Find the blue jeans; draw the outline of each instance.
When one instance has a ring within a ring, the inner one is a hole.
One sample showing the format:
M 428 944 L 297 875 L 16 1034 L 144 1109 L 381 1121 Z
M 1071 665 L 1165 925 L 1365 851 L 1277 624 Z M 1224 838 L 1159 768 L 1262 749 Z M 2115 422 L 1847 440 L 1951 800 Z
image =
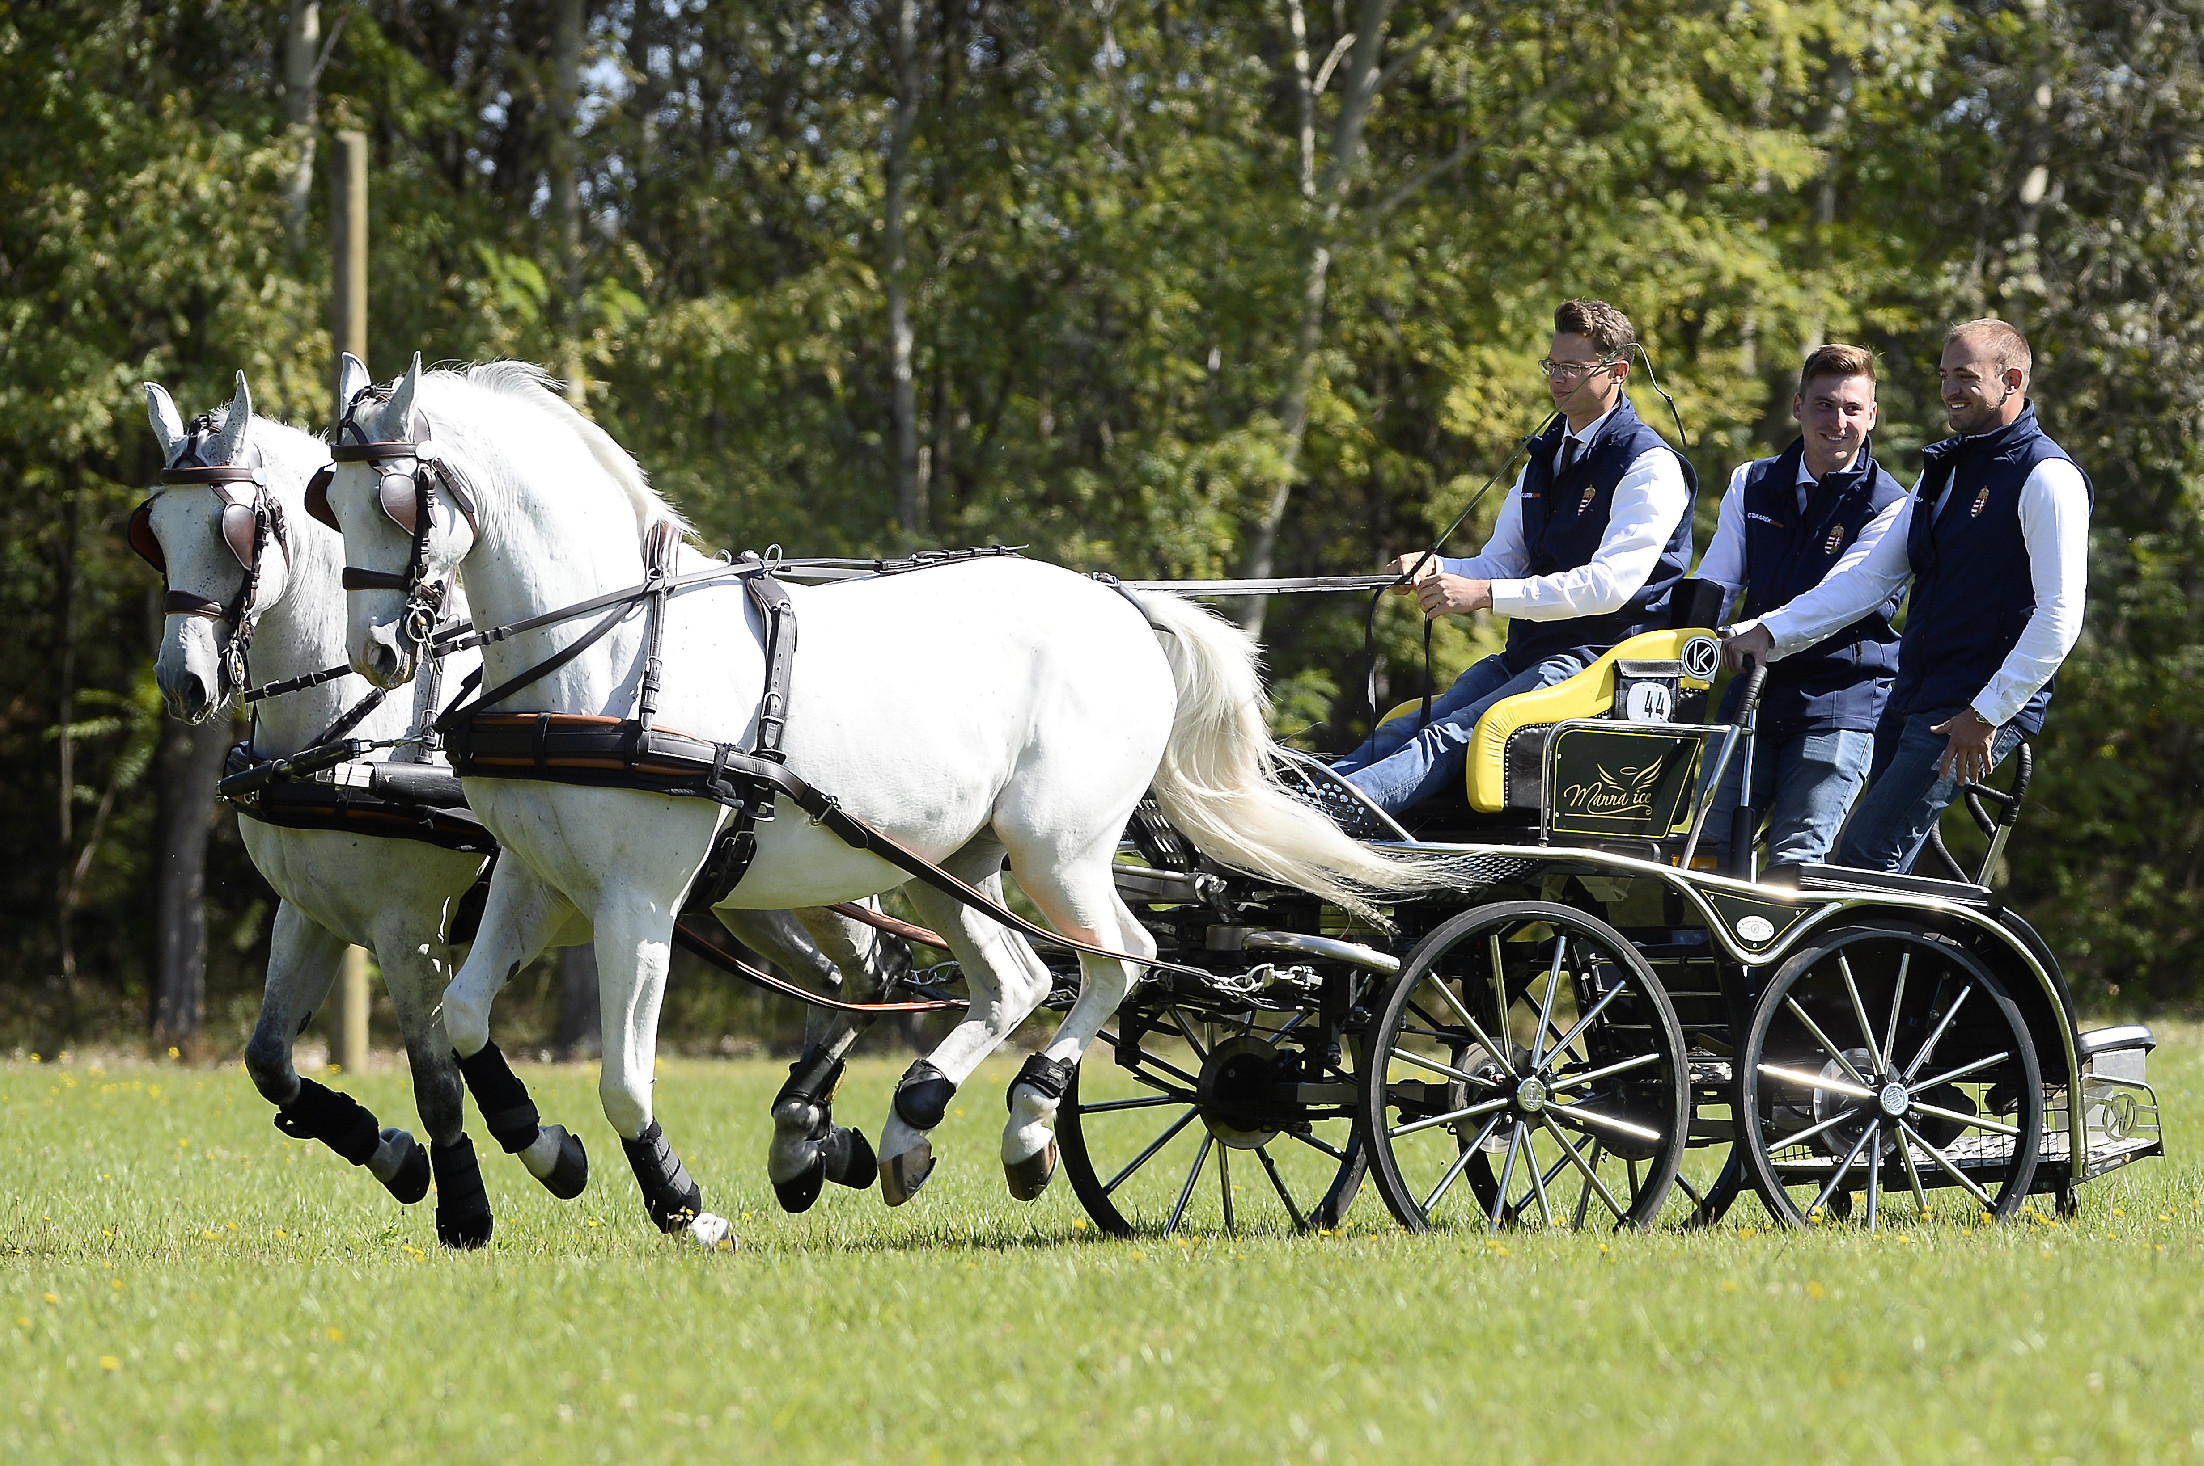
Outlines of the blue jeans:
M 1942 813 L 1959 796 L 1958 780 L 1937 774 L 1937 765 L 1948 746 L 1948 737 L 1929 731 L 1963 709 L 1949 708 L 1909 714 L 1886 714 L 1875 732 L 1875 751 L 1869 786 L 1845 828 L 1839 847 L 1838 863 L 1858 869 L 1887 872 L 1908 872 Z M 2025 735 L 2010 722 L 1998 730 L 1992 744 L 1992 765 L 2000 763 Z
M 1829 732 L 1758 735 L 1752 762 L 1752 805 L 1765 824 L 1769 864 L 1821 862 L 1827 856 L 1867 775 L 1874 750 L 1874 736 L 1864 731 L 1842 730 Z M 1742 790 L 1744 758 L 1735 757 L 1715 798 L 1703 841 L 1726 867 L 1729 859 L 1731 828 Z M 1718 754 L 1719 743 L 1710 741 L 1709 758 Z
M 1382 723 L 1364 744 L 1331 766 L 1388 813 L 1398 814 L 1464 781 L 1467 746 L 1478 718 L 1500 699 L 1552 685 L 1582 671 L 1587 663 L 1569 654 L 1552 657 L 1519 674 L 1510 672 L 1503 658 L 1494 654 L 1468 668 L 1445 693 L 1434 699 L 1429 725 L 1419 725 L 1419 712 Z

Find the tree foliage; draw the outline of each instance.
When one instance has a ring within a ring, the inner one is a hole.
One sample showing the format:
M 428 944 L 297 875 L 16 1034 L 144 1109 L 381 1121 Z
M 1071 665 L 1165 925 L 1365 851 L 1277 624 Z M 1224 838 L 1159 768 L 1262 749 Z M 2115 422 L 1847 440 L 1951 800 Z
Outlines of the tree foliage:
M 1901 466 L 1941 430 L 1932 362 L 1949 321 L 1992 311 L 2020 321 L 2036 343 L 2040 408 L 2098 486 L 2091 616 L 2041 748 L 2041 778 L 2012 860 L 2012 886 L 2099 1001 L 2188 1002 L 2204 948 L 2204 751 L 2197 740 L 2204 356 L 2204 5 L 2197 0 L 1859 0 L 1595 0 L 1527 7 L 1494 0 L 1163 0 L 1043 7 L 965 0 L 905 6 L 589 0 L 578 98 L 561 96 L 550 5 L 332 0 L 315 127 L 370 134 L 372 365 L 510 355 L 579 366 L 584 400 L 718 544 L 829 554 L 990 541 L 1133 576 L 1236 572 L 1273 514 L 1281 573 L 1359 572 L 1449 524 L 1541 417 L 1536 361 L 1557 299 L 1603 295 L 1637 321 L 1708 494 L 1738 460 L 1782 445 L 1801 351 L 1822 339 L 1865 340 L 1887 363 L 1880 453 Z M 0 827 L 18 854 L 0 888 L 11 921 L 0 959 L 19 994 L 51 993 L 56 875 L 82 863 L 87 1006 L 39 1023 L 92 1023 L 143 986 L 152 794 L 145 779 L 154 588 L 115 540 L 121 515 L 153 470 L 136 384 L 157 377 L 188 405 L 212 405 L 241 367 L 267 410 L 318 425 L 328 413 L 326 187 L 294 247 L 284 203 L 299 155 L 283 109 L 281 8 L 225 0 L 0 7 L 0 553 L 5 555 Z M 1360 605 L 1277 603 L 1264 630 L 1285 732 L 1338 747 L 1363 726 Z M 898 506 L 887 177 L 898 185 L 920 519 Z M 228 845 L 217 864 L 218 992 L 250 986 L 266 894 Z M 1392 604 L 1378 618 L 1382 698 L 1421 687 L 1418 626 Z M 573 158 L 583 213 L 581 291 L 570 292 L 553 200 L 559 158 Z M 62 643 L 74 646 L 73 834 L 60 839 Z M 1497 634 L 1464 622 L 1434 639 L 1442 678 Z M 1497 490 L 1470 515 L 1456 549 L 1489 525 Z M 1676 432 L 1641 376 L 1640 411 Z

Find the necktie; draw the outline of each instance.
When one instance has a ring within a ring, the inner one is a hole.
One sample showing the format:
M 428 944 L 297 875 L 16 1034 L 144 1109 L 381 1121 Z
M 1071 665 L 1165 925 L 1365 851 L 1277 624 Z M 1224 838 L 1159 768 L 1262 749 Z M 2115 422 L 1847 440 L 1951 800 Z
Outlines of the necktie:
M 1560 471 L 1565 472 L 1571 467 L 1578 457 L 1581 446 L 1580 441 L 1573 436 L 1565 436 L 1562 447 Z

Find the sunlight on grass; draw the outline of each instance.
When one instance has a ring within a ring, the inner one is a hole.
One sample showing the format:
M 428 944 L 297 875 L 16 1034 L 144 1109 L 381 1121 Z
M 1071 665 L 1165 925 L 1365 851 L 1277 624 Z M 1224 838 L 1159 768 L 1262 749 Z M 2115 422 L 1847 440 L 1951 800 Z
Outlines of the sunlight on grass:
M 2152 1059 L 2170 1154 L 2088 1189 L 2080 1217 L 2061 1222 L 2044 1199 L 2010 1227 L 1944 1221 L 1859 1232 L 1776 1233 L 1749 1199 L 1714 1233 L 1401 1235 L 1367 1190 L 1336 1237 L 1223 1233 L 1213 1206 L 1180 1238 L 1105 1239 L 1085 1220 L 1063 1179 L 1030 1207 L 1006 1197 L 994 1155 L 1012 1063 L 993 1063 L 959 1095 L 939 1136 L 942 1165 L 926 1192 L 900 1212 L 835 1187 L 804 1217 L 780 1214 L 761 1169 L 778 1064 L 667 1063 L 657 1092 L 664 1127 L 744 1244 L 734 1256 L 707 1254 L 650 1232 L 585 1066 L 524 1068 L 545 1116 L 583 1134 L 595 1171 L 581 1200 L 559 1204 L 477 1133 L 499 1231 L 484 1253 L 450 1256 L 435 1245 L 429 1205 L 401 1209 L 363 1172 L 280 1134 L 242 1072 L 106 1062 L 0 1064 L 0 1460 L 639 1460 L 692 1452 L 751 1460 L 1442 1460 L 1649 1460 L 2188 1460 L 2204 1449 L 2204 1387 L 2191 1365 L 2202 1319 L 2204 1040 L 2185 1028 Z M 899 1063 L 853 1064 L 837 1116 L 876 1134 Z M 402 1073 L 338 1078 L 393 1124 L 412 1113 Z

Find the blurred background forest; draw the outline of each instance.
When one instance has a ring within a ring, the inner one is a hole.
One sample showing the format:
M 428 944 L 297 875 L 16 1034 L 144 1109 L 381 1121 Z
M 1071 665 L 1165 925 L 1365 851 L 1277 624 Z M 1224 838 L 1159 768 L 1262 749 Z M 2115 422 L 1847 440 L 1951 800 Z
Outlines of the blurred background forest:
M 515 356 L 549 366 L 694 518 L 708 544 L 825 555 L 995 541 L 1133 577 L 1366 572 L 1445 526 L 1541 417 L 1540 358 L 1558 299 L 1596 294 L 1628 310 L 1676 399 L 1703 484 L 1786 442 L 1798 360 L 1826 338 L 1870 343 L 1886 364 L 1878 453 L 1909 482 L 1941 425 L 1933 366 L 1947 322 L 1996 313 L 2031 336 L 2041 414 L 2098 485 L 2088 629 L 2063 678 L 2010 869 L 2010 892 L 2062 953 L 2091 1010 L 2195 1008 L 2204 974 L 2204 667 L 2204 0 L 1549 0 L 1088 0 L 1059 4 L 645 0 L 0 1 L 0 1041 L 35 1048 L 140 1036 L 234 1052 L 257 998 L 272 899 L 217 810 L 200 899 L 182 852 L 205 838 L 208 742 L 162 717 L 151 681 L 161 588 L 121 542 L 122 521 L 158 471 L 139 383 L 163 381 L 188 414 L 216 406 L 243 368 L 261 412 L 321 430 L 330 416 L 328 165 L 337 129 L 370 136 L 370 367 Z M 1361 602 L 1310 596 L 1271 603 L 1262 624 L 1284 732 L 1320 749 L 1347 745 L 1361 727 Z M 676 982 L 669 1040 L 745 1031 L 765 1010 Z M 1414 622 L 1388 603 L 1381 693 L 1421 689 Z M 1466 663 L 1491 626 L 1443 629 L 1439 675 Z M 1474 550 L 1497 493 L 1450 547 Z M 1641 381 L 1640 412 L 1672 431 Z

